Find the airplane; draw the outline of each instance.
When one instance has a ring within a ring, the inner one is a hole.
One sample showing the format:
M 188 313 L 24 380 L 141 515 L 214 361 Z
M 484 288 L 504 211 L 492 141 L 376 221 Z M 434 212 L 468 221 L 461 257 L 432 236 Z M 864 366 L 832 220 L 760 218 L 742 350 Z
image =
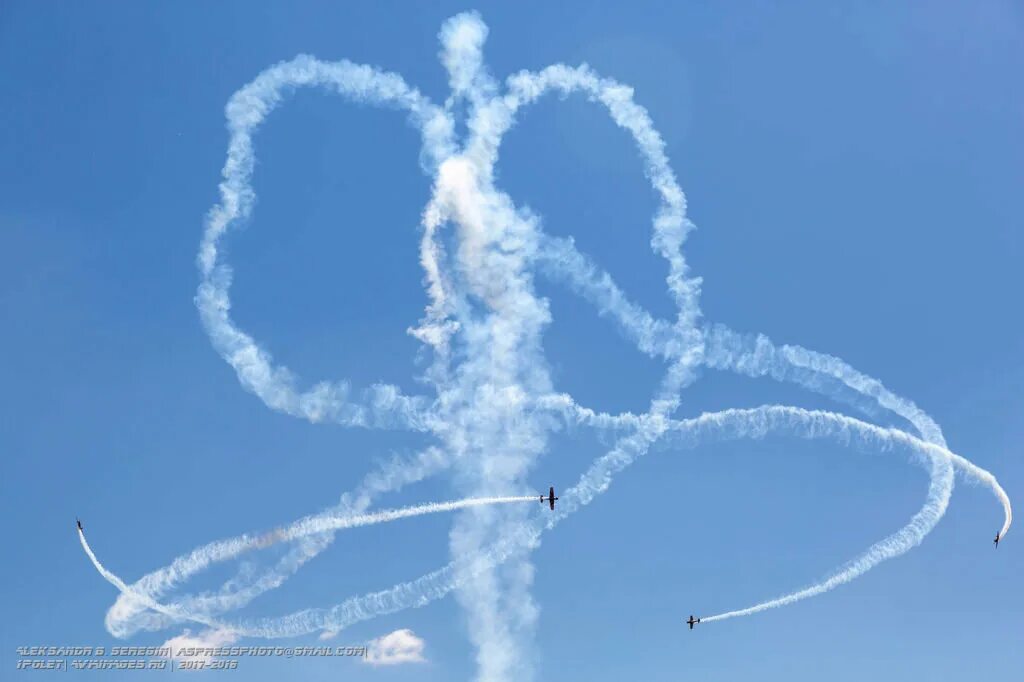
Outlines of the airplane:
M 994 544 L 997 549 L 998 548 L 998 544 L 1000 540 L 1000 533 L 997 533 L 996 537 L 995 535 Z
M 695 618 L 691 614 L 688 620 L 683 622 L 688 623 L 691 630 L 693 629 L 694 625 L 701 622 L 700 618 L 694 619 Z
M 76 522 L 78 530 L 82 531 L 84 530 L 82 524 L 80 520 L 76 517 Z
M 555 496 L 553 486 L 549 488 L 549 495 L 546 497 L 540 494 L 539 501 L 542 503 L 546 501 L 549 503 L 551 511 L 555 509 L 555 501 L 559 499 L 559 498 Z

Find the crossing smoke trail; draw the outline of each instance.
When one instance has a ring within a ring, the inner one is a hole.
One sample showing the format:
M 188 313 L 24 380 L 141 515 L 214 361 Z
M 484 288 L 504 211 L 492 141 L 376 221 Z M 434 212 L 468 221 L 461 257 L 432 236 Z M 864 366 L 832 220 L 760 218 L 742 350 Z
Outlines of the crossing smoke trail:
M 558 65 L 514 74 L 501 84 L 488 72 L 482 56 L 488 29 L 474 12 L 450 18 L 441 28 L 441 60 L 449 74 L 450 97 L 439 107 L 395 74 L 345 61 L 328 63 L 305 55 L 270 67 L 232 97 L 226 109 L 230 139 L 218 204 L 209 212 L 197 262 L 201 279 L 195 303 L 216 351 L 233 367 L 243 387 L 273 409 L 314 422 L 419 431 L 436 442 L 411 458 L 386 461 L 335 507 L 267 534 L 242 536 L 205 545 L 129 585 L 103 567 L 81 535 L 83 547 L 100 573 L 122 593 L 107 614 L 106 628 L 120 638 L 190 620 L 252 637 L 287 637 L 344 627 L 454 594 L 465 611 L 482 681 L 532 678 L 529 651 L 538 613 L 530 592 L 533 574 L 530 556 L 545 533 L 607 491 L 617 474 L 653 449 L 684 449 L 719 440 L 779 436 L 830 439 L 858 450 L 908 453 L 930 476 L 925 502 L 908 523 L 815 585 L 751 607 L 704 618 L 706 622 L 759 612 L 828 591 L 919 544 L 944 514 L 953 491 L 954 471 L 989 488 L 1004 508 L 1003 537 L 1013 521 L 1009 498 L 991 474 L 950 450 L 938 425 L 922 409 L 836 358 L 791 345 L 777 346 L 763 336 L 745 336 L 703 320 L 699 305 L 701 280 L 691 274 L 681 248 L 693 227 L 662 140 L 645 110 L 633 101 L 632 90 L 583 66 Z M 354 388 L 346 382 L 318 382 L 308 389 L 230 318 L 231 269 L 223 259 L 223 238 L 253 212 L 254 134 L 289 92 L 299 87 L 319 87 L 359 103 L 398 110 L 422 136 L 421 166 L 433 183 L 433 194 L 423 213 L 419 250 L 428 301 L 423 318 L 409 332 L 433 352 L 423 378 L 434 395 L 407 395 L 391 384 Z M 659 203 L 652 222 L 651 247 L 667 264 L 666 286 L 678 310 L 674 320 L 659 320 L 630 300 L 609 275 L 578 250 L 572 240 L 543 234 L 537 218 L 496 187 L 494 171 L 502 138 L 523 108 L 550 94 L 582 96 L 606 109 L 616 124 L 633 138 Z M 278 586 L 327 547 L 339 529 L 442 511 L 457 513 L 449 538 L 452 562 L 419 578 L 327 607 L 258 620 L 222 617 Z M 547 301 L 535 293 L 536 275 L 567 285 L 614 323 L 639 350 L 666 363 L 666 372 L 645 413 L 611 414 L 594 411 L 554 389 L 542 351 L 542 334 L 551 320 Z M 917 433 L 873 424 L 838 413 L 775 405 L 707 414 L 689 420 L 675 417 L 685 390 L 708 369 L 795 383 L 873 417 L 892 415 Z M 495 497 L 527 490 L 523 481 L 545 451 L 550 433 L 571 423 L 611 433 L 612 444 L 561 497 L 554 513 L 530 513 L 525 496 Z M 213 593 L 167 596 L 209 565 L 283 542 L 290 547 L 277 563 L 261 571 L 242 571 Z M 465 500 L 379 512 L 370 511 L 377 497 L 447 471 Z M 465 112 L 467 134 L 460 140 L 455 133 L 458 112 Z
M 135 601 L 145 608 L 153 610 L 176 620 L 192 620 L 213 626 L 215 622 L 200 615 L 195 618 L 191 618 L 184 612 L 164 605 L 150 598 L 144 594 L 137 593 L 119 577 L 104 566 L 96 556 L 88 542 L 83 531 L 79 529 L 78 534 L 81 545 L 85 553 L 101 576 L 117 588 L 121 593 L 123 597 L 127 597 Z
M 536 496 L 509 496 L 505 497 L 474 498 L 445 502 L 424 504 L 364 514 L 347 515 L 331 511 L 303 518 L 285 527 L 255 536 L 245 535 L 204 545 L 177 559 L 169 566 L 148 575 L 131 587 L 100 562 L 87 542 L 83 530 L 78 533 L 84 550 L 101 575 L 119 590 L 126 601 L 121 608 L 128 609 L 130 602 L 151 609 L 175 620 L 190 620 L 214 627 L 229 628 L 225 624 L 214 620 L 180 602 L 172 607 L 156 601 L 158 597 L 213 564 L 234 559 L 247 552 L 267 548 L 278 543 L 291 542 L 304 537 L 334 531 L 391 522 L 423 515 L 452 512 L 464 509 L 539 501 Z M 233 631 L 244 634 L 244 629 L 231 627 Z M 127 617 L 126 611 L 121 611 L 121 618 Z
M 900 430 L 878 427 L 841 414 L 783 406 L 766 406 L 745 410 L 730 410 L 702 415 L 694 419 L 666 422 L 664 447 L 691 448 L 705 443 L 750 438 L 763 438 L 774 433 L 813 439 L 830 439 L 865 452 L 906 451 L 930 472 L 951 454 L 943 448 L 914 437 Z M 249 636 L 272 637 L 296 636 L 326 629 L 342 629 L 362 620 L 423 604 L 446 595 L 460 587 L 459 566 L 454 563 L 411 582 L 383 591 L 348 600 L 331 609 L 311 609 L 280 618 L 224 623 L 189 617 L 207 625 L 214 624 Z M 575 486 L 561 494 L 563 501 L 554 515 L 542 515 L 523 525 L 473 559 L 477 571 L 500 564 L 516 552 L 539 545 L 541 534 L 584 506 L 606 489 L 611 476 L 632 462 L 613 451 L 596 461 Z M 754 612 L 781 605 L 773 602 L 732 614 L 707 617 L 703 622 Z M 841 584 L 835 577 L 812 589 L 819 593 Z M 788 597 L 786 604 L 811 595 L 805 590 Z M 947 482 L 933 475 L 933 487 Z M 414 510 L 395 510 L 411 516 Z
M 303 518 L 286 527 L 277 529 L 257 536 L 242 536 L 228 540 L 211 543 L 195 550 L 169 568 L 150 575 L 147 585 L 148 590 L 164 591 L 204 569 L 211 564 L 236 558 L 243 553 L 256 549 L 265 549 L 275 544 L 292 541 L 307 536 L 345 529 L 390 522 L 422 515 L 448 512 L 475 507 L 537 501 L 535 496 L 515 496 L 511 497 L 476 498 L 440 503 L 432 503 L 357 515 L 341 515 L 329 512 Z

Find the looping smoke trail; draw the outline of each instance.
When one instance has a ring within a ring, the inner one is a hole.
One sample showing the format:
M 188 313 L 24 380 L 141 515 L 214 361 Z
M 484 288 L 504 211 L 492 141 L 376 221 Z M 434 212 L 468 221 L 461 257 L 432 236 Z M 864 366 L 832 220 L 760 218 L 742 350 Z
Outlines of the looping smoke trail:
M 762 438 L 775 433 L 811 439 L 830 439 L 858 450 L 868 452 L 906 451 L 933 475 L 931 489 L 949 482 L 934 476 L 935 465 L 944 461 L 953 453 L 896 429 L 878 427 L 841 414 L 773 405 L 743 410 L 733 409 L 685 420 L 671 420 L 664 423 L 663 447 L 690 448 L 712 442 L 750 438 Z M 240 634 L 264 637 L 296 636 L 324 629 L 335 631 L 375 616 L 425 604 L 458 588 L 466 578 L 460 575 L 460 563 L 456 562 L 408 583 L 401 584 L 391 589 L 348 600 L 330 609 L 309 609 L 283 617 L 218 624 Z M 462 561 L 462 568 L 472 562 L 471 570 L 478 572 L 502 563 L 517 552 L 539 546 L 541 534 L 577 511 L 607 489 L 611 477 L 634 461 L 636 452 L 624 454 L 621 446 L 597 460 L 574 487 L 561 493 L 563 502 L 553 515 L 538 515 L 476 556 Z M 785 598 L 787 603 L 830 589 L 853 578 L 848 573 L 846 578 L 833 577 L 823 583 Z M 874 547 L 873 563 L 884 560 L 883 551 L 894 552 L 895 543 L 904 541 L 898 533 Z M 738 612 L 705 618 L 704 622 L 751 613 L 782 604 L 775 601 Z M 931 528 L 920 522 L 909 524 L 915 531 L 909 541 L 916 545 Z M 118 587 L 133 597 L 137 587 Z M 211 623 L 200 614 L 200 618 L 187 617 L 206 624 Z M 410 516 L 412 511 L 396 510 Z
M 161 604 L 157 598 L 213 564 L 234 559 L 245 553 L 302 538 L 334 531 L 389 522 L 422 515 L 453 512 L 462 509 L 529 502 L 534 503 L 539 498 L 532 496 L 508 496 L 504 497 L 473 498 L 437 503 L 430 503 L 364 514 L 347 515 L 331 511 L 305 517 L 285 527 L 254 536 L 244 535 L 207 544 L 176 560 L 169 566 L 146 576 L 134 585 L 129 586 L 100 562 L 87 542 L 83 530 L 78 533 L 84 550 L 98 571 L 123 594 L 119 617 L 108 622 L 117 634 L 126 635 L 134 631 L 126 622 L 129 618 L 129 610 L 140 605 L 147 609 L 152 609 L 175 620 L 190 620 L 211 626 L 230 629 L 240 634 L 245 634 L 244 628 L 230 627 L 181 601 L 173 605 Z
M 463 13 L 442 25 L 440 58 L 449 75 L 450 97 L 439 107 L 395 74 L 345 61 L 328 63 L 305 55 L 270 67 L 232 97 L 226 109 L 230 139 L 218 204 L 209 213 L 197 260 L 201 280 L 195 302 L 214 347 L 234 369 L 242 385 L 273 409 L 312 421 L 423 432 L 437 442 L 412 458 L 388 460 L 336 506 L 268 534 L 242 536 L 205 545 L 129 585 L 102 566 L 81 534 L 82 546 L 100 573 L 122 593 L 107 615 L 107 630 L 120 637 L 189 620 L 253 637 L 284 637 L 340 628 L 455 593 L 466 613 L 482 680 L 531 679 L 533 672 L 527 653 L 538 613 L 530 593 L 533 570 L 529 557 L 546 532 L 608 490 L 615 476 L 653 448 L 688 448 L 717 439 L 760 438 L 769 434 L 831 439 L 867 451 L 904 450 L 929 473 L 929 485 L 924 505 L 904 526 L 815 585 L 751 607 L 704 618 L 706 622 L 759 612 L 825 592 L 920 543 L 946 511 L 953 488 L 953 470 L 988 487 L 1004 507 L 1003 537 L 1012 523 L 1011 503 L 993 475 L 950 450 L 939 427 L 922 409 L 836 358 L 791 345 L 776 346 L 764 336 L 745 336 L 703 320 L 699 302 L 702 279 L 691 275 L 681 247 L 694 227 L 686 216 L 686 201 L 665 154 L 665 145 L 644 108 L 634 102 L 632 90 L 583 66 L 558 65 L 517 73 L 501 83 L 488 72 L 482 55 L 488 29 L 476 13 Z M 421 166 L 433 183 L 432 197 L 423 211 L 420 256 L 428 301 L 422 320 L 408 331 L 433 351 L 424 377 L 434 396 L 407 395 L 385 383 L 354 390 L 346 381 L 320 382 L 307 389 L 230 318 L 231 270 L 222 257 L 227 232 L 253 215 L 254 134 L 290 91 L 300 87 L 319 87 L 360 103 L 399 110 L 422 137 Z M 499 147 L 520 109 L 550 94 L 583 96 L 606 109 L 615 123 L 632 137 L 659 203 L 652 222 L 651 247 L 667 264 L 666 286 L 677 308 L 676 320 L 659 320 L 631 300 L 600 267 L 578 251 L 572 239 L 543 234 L 536 218 L 495 185 Z M 321 609 L 307 609 L 277 618 L 227 620 L 221 617 L 279 585 L 327 547 L 338 529 L 443 511 L 458 511 L 449 539 L 453 562 L 417 579 Z M 551 320 L 547 302 L 534 291 L 537 274 L 564 283 L 613 322 L 640 351 L 666 362 L 666 372 L 645 413 L 611 414 L 596 411 L 555 390 L 542 351 L 542 333 Z M 676 419 L 683 392 L 706 368 L 793 383 L 853 407 L 868 416 L 895 415 L 919 435 L 836 413 L 776 405 Z M 609 431 L 616 439 L 567 490 L 554 513 L 528 513 L 525 479 L 547 447 L 549 434 L 568 423 Z M 291 547 L 279 561 L 262 572 L 242 571 L 215 592 L 167 599 L 168 594 L 207 566 L 285 541 Z M 466 500 L 378 512 L 369 511 L 376 497 L 448 470 Z M 459 115 L 465 115 L 465 137 L 455 134 Z

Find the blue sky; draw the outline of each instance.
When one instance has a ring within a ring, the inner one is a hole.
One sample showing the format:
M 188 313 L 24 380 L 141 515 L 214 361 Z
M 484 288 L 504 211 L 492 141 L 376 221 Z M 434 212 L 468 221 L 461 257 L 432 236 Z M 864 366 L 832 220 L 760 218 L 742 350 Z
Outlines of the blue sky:
M 231 94 L 269 65 L 300 53 L 379 65 L 442 103 L 449 87 L 437 54 L 439 25 L 466 4 L 306 4 L 190 3 L 85 7 L 7 3 L 0 10 L 0 188 L 0 292 L 4 477 L 1 494 L 8 547 L 0 571 L 5 622 L 0 638 L 5 669 L 12 670 L 18 644 L 114 644 L 102 621 L 116 594 L 84 558 L 70 523 L 80 515 L 107 566 L 133 580 L 202 542 L 275 526 L 330 505 L 387 454 L 414 452 L 423 436 L 310 424 L 266 409 L 214 352 L 195 312 L 196 250 L 225 156 L 224 106 Z M 1024 63 L 1024 12 L 1010 2 L 941 3 L 925 8 L 873 3 L 839 10 L 812 3 L 624 7 L 534 3 L 476 6 L 491 29 L 483 54 L 494 75 L 580 61 L 633 87 L 661 133 L 698 229 L 686 244 L 687 259 L 704 281 L 701 304 L 706 319 L 841 357 L 916 402 L 941 424 L 951 447 L 996 474 L 1013 499 L 1024 486 L 1019 307 L 1024 96 L 1017 82 Z M 927 477 L 900 457 L 866 456 L 827 442 L 781 437 L 651 453 L 618 477 L 607 494 L 550 533 L 537 553 L 534 596 L 542 610 L 531 655 L 544 672 L 570 679 L 673 679 L 698 673 L 717 680 L 1006 679 L 1021 668 L 1022 555 L 1014 530 L 995 553 L 989 541 L 1002 520 L 998 506 L 984 489 L 959 484 L 945 518 L 922 546 L 837 590 L 791 607 L 684 631 L 685 616 L 738 608 L 807 585 L 905 523 L 923 501 Z M 379 380 L 417 391 L 419 342 L 406 333 L 426 305 L 416 243 L 431 181 L 418 166 L 419 139 L 400 117 L 306 90 L 278 110 L 258 135 L 255 219 L 228 241 L 235 320 L 305 380 L 347 377 L 360 386 Z M 600 110 L 579 99 L 547 98 L 524 113 L 502 143 L 497 185 L 607 270 L 633 299 L 661 317 L 672 314 L 663 261 L 650 251 L 650 214 L 656 207 L 631 142 Z M 446 562 L 451 519 L 442 515 L 352 531 L 280 589 L 254 602 L 246 614 L 283 614 L 413 578 Z M 583 404 L 610 411 L 645 410 L 665 365 L 642 354 L 586 302 L 558 284 L 539 279 L 554 319 L 543 340 L 554 384 Z M 247 679 L 469 680 L 475 668 L 461 608 L 452 598 L 354 626 L 336 639 L 346 645 L 409 627 L 425 640 L 427 663 L 376 669 L 351 661 L 241 661 Z M 792 387 L 710 371 L 685 392 L 680 414 L 773 403 L 837 409 L 834 403 Z M 583 430 L 556 436 L 529 476 L 536 488 L 571 483 L 605 445 Z M 442 476 L 385 499 L 387 506 L 453 497 L 453 485 Z M 231 574 L 218 568 L 189 588 L 208 589 Z M 179 628 L 133 638 L 132 643 L 161 643 Z

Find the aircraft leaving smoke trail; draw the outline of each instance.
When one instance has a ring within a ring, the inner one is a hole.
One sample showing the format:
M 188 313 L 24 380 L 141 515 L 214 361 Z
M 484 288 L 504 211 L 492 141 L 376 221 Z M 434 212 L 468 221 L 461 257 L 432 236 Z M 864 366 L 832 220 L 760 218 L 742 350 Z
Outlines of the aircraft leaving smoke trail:
M 135 592 L 119 577 L 104 566 L 95 555 L 86 538 L 83 530 L 79 527 L 78 534 L 81 546 L 96 569 L 105 579 L 113 585 L 125 596 L 137 602 L 146 608 L 156 611 L 177 620 L 191 620 L 209 625 L 215 625 L 215 621 L 199 616 L 194 618 L 189 615 L 171 607 L 166 606 L 150 598 L 146 595 Z
M 135 602 L 177 620 L 188 620 L 214 627 L 241 631 L 190 609 L 161 604 L 155 598 L 213 564 L 233 559 L 247 552 L 325 532 L 386 523 L 413 517 L 479 507 L 538 502 L 538 497 L 530 495 L 467 499 L 423 504 L 365 514 L 346 515 L 331 511 L 306 517 L 287 526 L 254 536 L 246 535 L 207 544 L 176 560 L 168 567 L 150 574 L 131 587 L 101 563 L 89 545 L 82 529 L 78 530 L 80 541 L 87 555 L 99 573 L 113 585 L 131 602 Z
M 273 409 L 314 422 L 331 421 L 349 426 L 413 429 L 437 441 L 412 459 L 387 461 L 333 510 L 292 524 L 292 533 L 245 536 L 206 545 L 129 586 L 101 566 L 83 539 L 83 546 L 99 571 L 123 593 L 107 614 L 107 628 L 118 637 L 194 619 L 249 636 L 281 637 L 344 627 L 383 614 L 421 605 L 454 592 L 467 614 L 482 680 L 528 679 L 533 675 L 527 650 L 537 613 L 530 592 L 530 554 L 546 532 L 609 489 L 615 476 L 654 447 L 691 447 L 718 439 L 762 437 L 770 433 L 809 438 L 830 438 L 865 449 L 909 451 L 930 475 L 925 504 L 906 525 L 824 581 L 803 590 L 745 609 L 704 618 L 702 622 L 758 612 L 826 591 L 917 545 L 943 516 L 952 493 L 954 470 L 986 485 L 1004 506 L 1003 537 L 1013 521 L 1009 499 L 992 475 L 949 449 L 939 426 L 917 406 L 835 358 L 794 346 L 777 347 L 764 337 L 747 337 L 703 320 L 699 305 L 701 280 L 690 273 L 681 248 L 693 225 L 686 217 L 686 199 L 669 164 L 663 142 L 645 110 L 633 101 L 632 90 L 587 68 L 560 65 L 514 74 L 501 85 L 485 68 L 482 51 L 488 30 L 476 13 L 464 13 L 444 23 L 439 37 L 452 95 L 439 107 L 395 74 L 344 61 L 329 64 L 304 55 L 269 68 L 233 96 L 226 109 L 230 139 L 218 204 L 209 213 L 197 261 L 201 280 L 195 303 L 214 347 L 235 370 L 242 385 Z M 223 259 L 222 241 L 232 227 L 252 216 L 255 198 L 251 183 L 255 160 L 254 134 L 287 93 L 299 87 L 320 87 L 356 101 L 401 111 L 422 136 L 421 166 L 433 182 L 433 194 L 423 213 L 420 253 L 428 301 L 423 320 L 409 332 L 430 348 L 434 357 L 424 376 L 435 396 L 405 395 L 396 386 L 378 384 L 358 391 L 345 382 L 320 382 L 303 391 L 296 379 L 230 317 L 231 269 Z M 518 111 L 547 94 L 578 94 L 604 107 L 617 125 L 632 136 L 659 202 L 650 245 L 667 262 L 667 288 L 678 309 L 674 320 L 659 320 L 627 298 L 610 276 L 577 250 L 572 240 L 544 235 L 536 218 L 493 184 L 502 136 L 514 125 Z M 561 497 L 560 508 L 549 514 L 528 514 L 526 505 L 470 506 L 461 509 L 449 538 L 453 562 L 420 578 L 323 609 L 307 609 L 277 618 L 223 621 L 213 617 L 241 607 L 278 585 L 327 547 L 343 518 L 378 518 L 369 509 L 376 497 L 450 469 L 468 497 L 525 490 L 523 480 L 546 448 L 548 435 L 562 423 L 581 424 L 613 433 L 615 441 Z M 645 413 L 600 414 L 554 389 L 541 348 L 551 312 L 533 286 L 536 274 L 564 282 L 614 322 L 639 350 L 667 362 L 666 372 Z M 685 389 L 699 377 L 702 367 L 791 382 L 873 415 L 890 413 L 908 423 L 919 436 L 834 413 L 779 406 L 723 411 L 685 420 L 674 418 Z M 215 593 L 180 597 L 165 604 L 157 600 L 208 564 L 286 540 L 293 549 L 267 570 L 241 572 Z M 457 138 L 456 115 L 465 110 L 465 139 Z
M 900 448 L 918 456 L 922 463 L 940 461 L 952 453 L 898 430 L 879 427 L 837 413 L 784 406 L 765 406 L 744 410 L 727 410 L 667 424 L 666 446 L 691 448 L 704 443 L 745 438 L 762 438 L 773 433 L 818 439 L 827 438 L 864 451 L 882 451 Z M 458 565 L 452 564 L 419 579 L 388 590 L 349 600 L 331 609 L 310 609 L 286 617 L 220 624 L 242 634 L 265 637 L 295 636 L 326 629 L 337 630 L 376 616 L 419 605 L 450 593 L 461 584 Z M 632 462 L 616 456 L 605 456 L 595 463 L 576 486 L 562 493 L 563 503 L 554 515 L 543 515 L 530 524 L 525 524 L 472 560 L 476 572 L 500 564 L 517 551 L 538 546 L 542 533 L 590 502 L 608 487 L 600 484 Z M 814 591 L 803 590 L 783 603 L 789 603 L 840 585 L 834 578 Z M 704 623 L 783 605 L 774 600 L 769 604 L 745 610 L 742 614 L 726 614 L 702 618 Z

